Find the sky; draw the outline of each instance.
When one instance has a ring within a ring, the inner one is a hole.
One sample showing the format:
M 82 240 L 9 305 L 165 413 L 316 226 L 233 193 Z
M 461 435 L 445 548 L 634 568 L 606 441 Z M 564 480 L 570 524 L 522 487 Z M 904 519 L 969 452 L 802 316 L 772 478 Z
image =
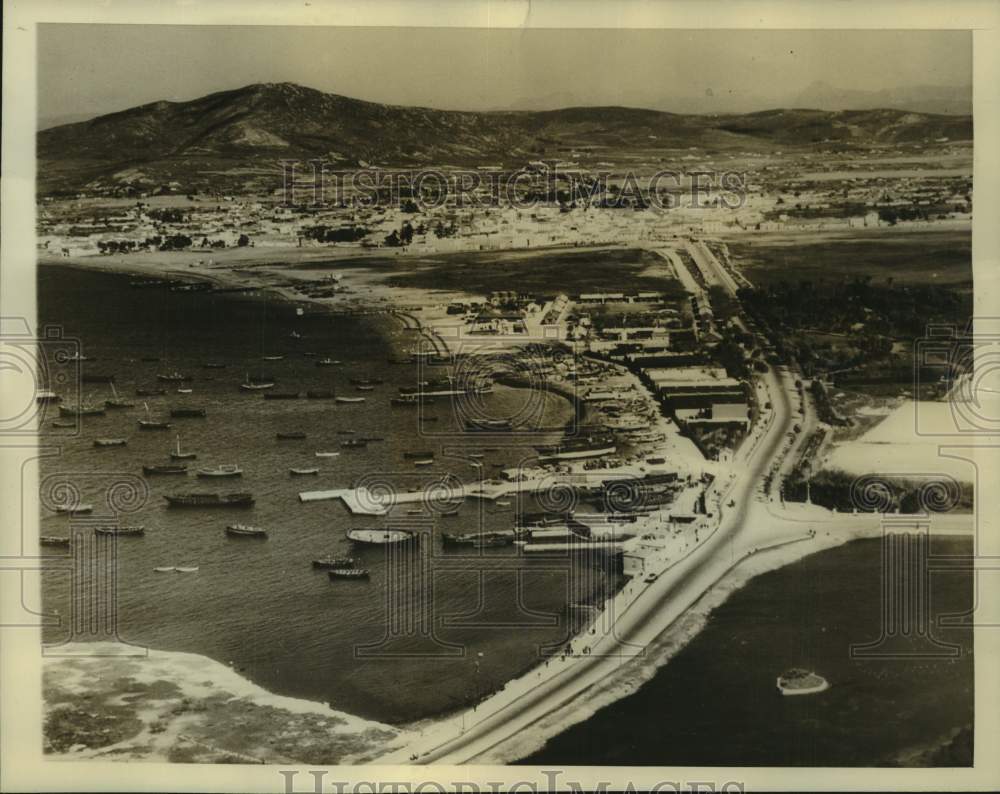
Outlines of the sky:
M 536 109 L 589 105 L 623 105 L 681 112 L 745 112 L 777 107 L 864 103 L 862 92 L 879 92 L 886 103 L 912 86 L 967 87 L 971 85 L 971 34 L 965 31 L 836 31 L 634 30 L 270 27 L 46 24 L 39 26 L 39 117 L 42 122 L 90 117 L 157 100 L 185 100 L 258 82 L 294 82 L 328 92 L 384 103 L 467 110 Z

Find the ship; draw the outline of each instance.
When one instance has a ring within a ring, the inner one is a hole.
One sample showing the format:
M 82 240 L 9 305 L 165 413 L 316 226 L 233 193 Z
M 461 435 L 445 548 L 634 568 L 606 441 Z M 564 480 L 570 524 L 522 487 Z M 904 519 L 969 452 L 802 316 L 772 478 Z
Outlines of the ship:
M 140 536 L 144 535 L 145 529 L 143 525 L 137 526 L 100 526 L 94 528 L 95 534 L 102 535 L 125 536 Z
M 366 569 L 344 568 L 332 569 L 327 571 L 330 579 L 365 579 L 369 578 L 369 571 Z
M 242 476 L 243 471 L 238 465 L 232 464 L 223 464 L 210 469 L 209 468 L 197 469 L 197 477 L 202 478 L 210 478 L 237 477 Z
M 231 536 L 238 536 L 264 538 L 268 537 L 265 529 L 237 523 L 226 527 L 226 533 Z
M 51 546 L 66 547 L 71 544 L 71 539 L 67 537 L 47 536 L 40 536 L 39 541 L 40 545 L 45 546 Z
M 169 373 L 157 374 L 157 379 L 162 382 L 187 382 L 193 380 L 193 376 L 185 375 L 175 370 L 175 371 Z
M 347 557 L 345 558 L 327 557 L 313 560 L 312 564 L 314 568 L 328 569 L 331 568 L 351 568 L 354 564 L 354 558 Z
M 204 418 L 208 415 L 206 409 L 202 408 L 175 408 L 170 410 L 170 416 L 173 418 Z
M 225 494 L 209 493 L 184 493 L 163 495 L 170 507 L 252 507 L 256 501 L 251 493 L 238 493 Z
M 82 404 L 78 406 L 69 406 L 59 405 L 59 411 L 61 416 L 71 416 L 75 417 L 84 416 L 105 416 L 105 409 L 102 407 L 86 405 Z
M 127 440 L 123 438 L 98 438 L 93 441 L 93 446 L 101 448 L 110 447 L 119 447 L 127 445 Z
M 356 528 L 347 530 L 347 538 L 353 542 L 363 544 L 384 545 L 417 541 L 419 537 L 415 532 L 397 529 L 378 529 Z
M 187 464 L 155 464 L 153 465 L 143 465 L 142 470 L 144 475 L 174 475 L 187 473 Z
M 816 694 L 829 688 L 828 682 L 821 676 L 813 672 L 799 668 L 792 668 L 776 679 L 777 690 L 782 694 L 786 696 Z

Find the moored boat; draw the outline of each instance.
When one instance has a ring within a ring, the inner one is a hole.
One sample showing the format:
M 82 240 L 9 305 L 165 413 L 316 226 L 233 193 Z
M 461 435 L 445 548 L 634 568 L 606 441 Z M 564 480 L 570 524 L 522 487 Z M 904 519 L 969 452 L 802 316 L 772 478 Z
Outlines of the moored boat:
M 353 542 L 363 544 L 384 545 L 417 541 L 419 537 L 415 532 L 399 529 L 380 529 L 356 528 L 347 530 L 347 538 Z
M 805 695 L 819 693 L 829 688 L 828 682 L 821 676 L 811 671 L 798 668 L 794 668 L 787 671 L 776 679 L 777 690 L 785 696 Z
M 136 396 L 164 396 L 167 390 L 161 388 L 136 388 Z
M 62 398 L 57 393 L 50 389 L 40 389 L 36 395 L 36 403 L 42 404 L 52 402 L 59 402 Z
M 319 469 L 314 467 L 312 468 L 290 468 L 290 474 L 294 476 L 319 475 Z
M 240 385 L 240 389 L 246 391 L 260 391 L 273 388 L 275 384 L 273 380 L 265 379 L 251 379 L 248 372 L 245 377 L 245 381 Z
M 182 452 L 180 442 L 178 434 L 176 437 L 176 445 L 175 450 L 170 453 L 170 458 L 174 460 L 187 460 L 196 459 L 197 454 L 193 452 Z
M 39 541 L 40 545 L 45 546 L 51 546 L 66 547 L 71 544 L 71 539 L 68 537 L 46 536 L 40 536 Z
M 82 404 L 78 406 L 71 406 L 59 405 L 59 411 L 61 416 L 70 416 L 74 417 L 85 416 L 105 416 L 105 409 L 101 407 Z
M 54 508 L 57 513 L 60 513 L 72 515 L 78 515 L 92 513 L 94 508 L 92 504 L 86 503 L 77 503 L 79 504 L 67 505 L 69 504 L 59 505 Z
M 422 467 L 429 466 L 434 464 L 434 458 L 429 458 L 425 459 L 421 459 L 413 460 L 413 465 Z
M 158 374 L 157 379 L 162 382 L 187 382 L 193 380 L 193 376 L 185 375 L 175 370 L 175 371 L 168 373 Z
M 351 568 L 354 564 L 354 558 L 348 557 L 335 558 L 330 556 L 312 560 L 312 564 L 314 568 Z
M 237 464 L 224 464 L 211 468 L 203 468 L 197 470 L 197 477 L 202 478 L 214 478 L 237 477 L 242 476 L 243 470 Z
M 109 447 L 119 447 L 127 445 L 127 440 L 124 438 L 96 438 L 93 443 L 94 447 L 102 448 Z
M 140 536 L 144 535 L 145 529 L 143 525 L 136 526 L 100 526 L 94 528 L 94 533 L 101 535 L 126 536 Z
M 226 533 L 231 536 L 237 536 L 267 538 L 267 531 L 262 528 L 237 523 L 226 527 Z
M 415 452 L 403 452 L 403 459 L 421 459 L 433 458 L 435 453 L 432 451 L 419 451 Z
M 360 403 L 365 402 L 365 397 L 351 397 L 337 396 L 334 400 L 338 403 Z
M 241 492 L 224 494 L 212 493 L 193 493 L 165 494 L 164 498 L 170 507 L 252 507 L 255 501 L 252 494 Z
M 330 458 L 339 456 L 341 454 L 338 452 L 326 452 L 318 451 L 314 453 L 315 457 L 324 458 Z
M 124 399 L 119 396 L 113 382 L 111 382 L 111 387 L 113 396 L 112 399 L 105 400 L 105 406 L 110 409 L 122 409 L 135 407 L 135 403 Z
M 366 569 L 346 568 L 328 569 L 328 576 L 332 579 L 365 579 L 369 578 L 369 571 Z
M 348 439 L 341 442 L 341 446 L 345 448 L 363 448 L 367 446 L 368 442 L 364 439 Z
M 167 430 L 170 426 L 168 422 L 150 419 L 151 417 L 148 405 L 149 404 L 143 403 L 146 413 L 146 420 L 138 420 L 138 425 L 141 430 Z
M 178 475 L 187 473 L 187 464 L 153 464 L 151 465 L 143 465 L 142 470 L 144 475 Z

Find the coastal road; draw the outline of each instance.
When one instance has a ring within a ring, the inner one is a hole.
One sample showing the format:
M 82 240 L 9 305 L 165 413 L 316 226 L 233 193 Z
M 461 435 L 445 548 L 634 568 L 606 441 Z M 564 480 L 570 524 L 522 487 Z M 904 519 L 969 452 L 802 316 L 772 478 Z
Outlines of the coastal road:
M 600 634 L 584 635 L 574 641 L 574 655 L 562 659 L 556 658 L 507 684 L 499 693 L 458 717 L 436 724 L 402 750 L 378 759 L 375 763 L 468 763 L 494 751 L 504 742 L 575 699 L 592 686 L 604 682 L 686 612 L 718 579 L 725 575 L 756 540 L 748 538 L 745 542 L 737 538 L 754 520 L 768 516 L 761 503 L 755 503 L 755 487 L 782 448 L 783 438 L 792 420 L 791 404 L 773 369 L 764 378 L 773 406 L 773 415 L 763 431 L 750 445 L 745 445 L 745 462 L 717 485 L 723 518 L 715 531 L 680 560 L 674 563 L 652 583 L 633 580 L 606 611 L 612 618 L 611 629 Z M 797 537 L 802 537 L 806 530 L 799 524 L 793 526 Z M 733 508 L 725 507 L 732 500 Z

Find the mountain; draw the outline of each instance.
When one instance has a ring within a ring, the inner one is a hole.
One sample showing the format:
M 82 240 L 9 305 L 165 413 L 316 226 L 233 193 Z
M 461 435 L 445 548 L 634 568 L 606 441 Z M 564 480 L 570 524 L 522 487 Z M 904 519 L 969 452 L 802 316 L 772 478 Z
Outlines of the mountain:
M 601 161 L 657 164 L 697 146 L 703 152 L 771 151 L 816 145 L 861 147 L 936 139 L 969 140 L 972 136 L 971 118 L 881 110 L 850 111 L 778 110 L 738 115 L 687 115 L 625 107 L 580 107 L 549 111 L 460 112 L 379 104 L 326 93 L 289 83 L 252 85 L 184 102 L 160 101 L 76 123 L 41 130 L 37 137 L 39 192 L 44 195 L 129 185 L 146 190 L 169 186 L 176 190 L 253 190 L 279 187 L 280 161 L 322 158 L 344 169 L 365 164 L 393 167 L 501 165 L 514 168 L 541 157 L 566 159 L 575 151 L 584 166 Z
M 876 91 L 849 90 L 836 88 L 820 80 L 811 84 L 794 99 L 795 106 L 828 110 L 846 107 L 860 109 L 892 108 L 922 113 L 935 114 L 970 115 L 972 111 L 972 86 L 935 86 L 929 85 L 907 86 Z

